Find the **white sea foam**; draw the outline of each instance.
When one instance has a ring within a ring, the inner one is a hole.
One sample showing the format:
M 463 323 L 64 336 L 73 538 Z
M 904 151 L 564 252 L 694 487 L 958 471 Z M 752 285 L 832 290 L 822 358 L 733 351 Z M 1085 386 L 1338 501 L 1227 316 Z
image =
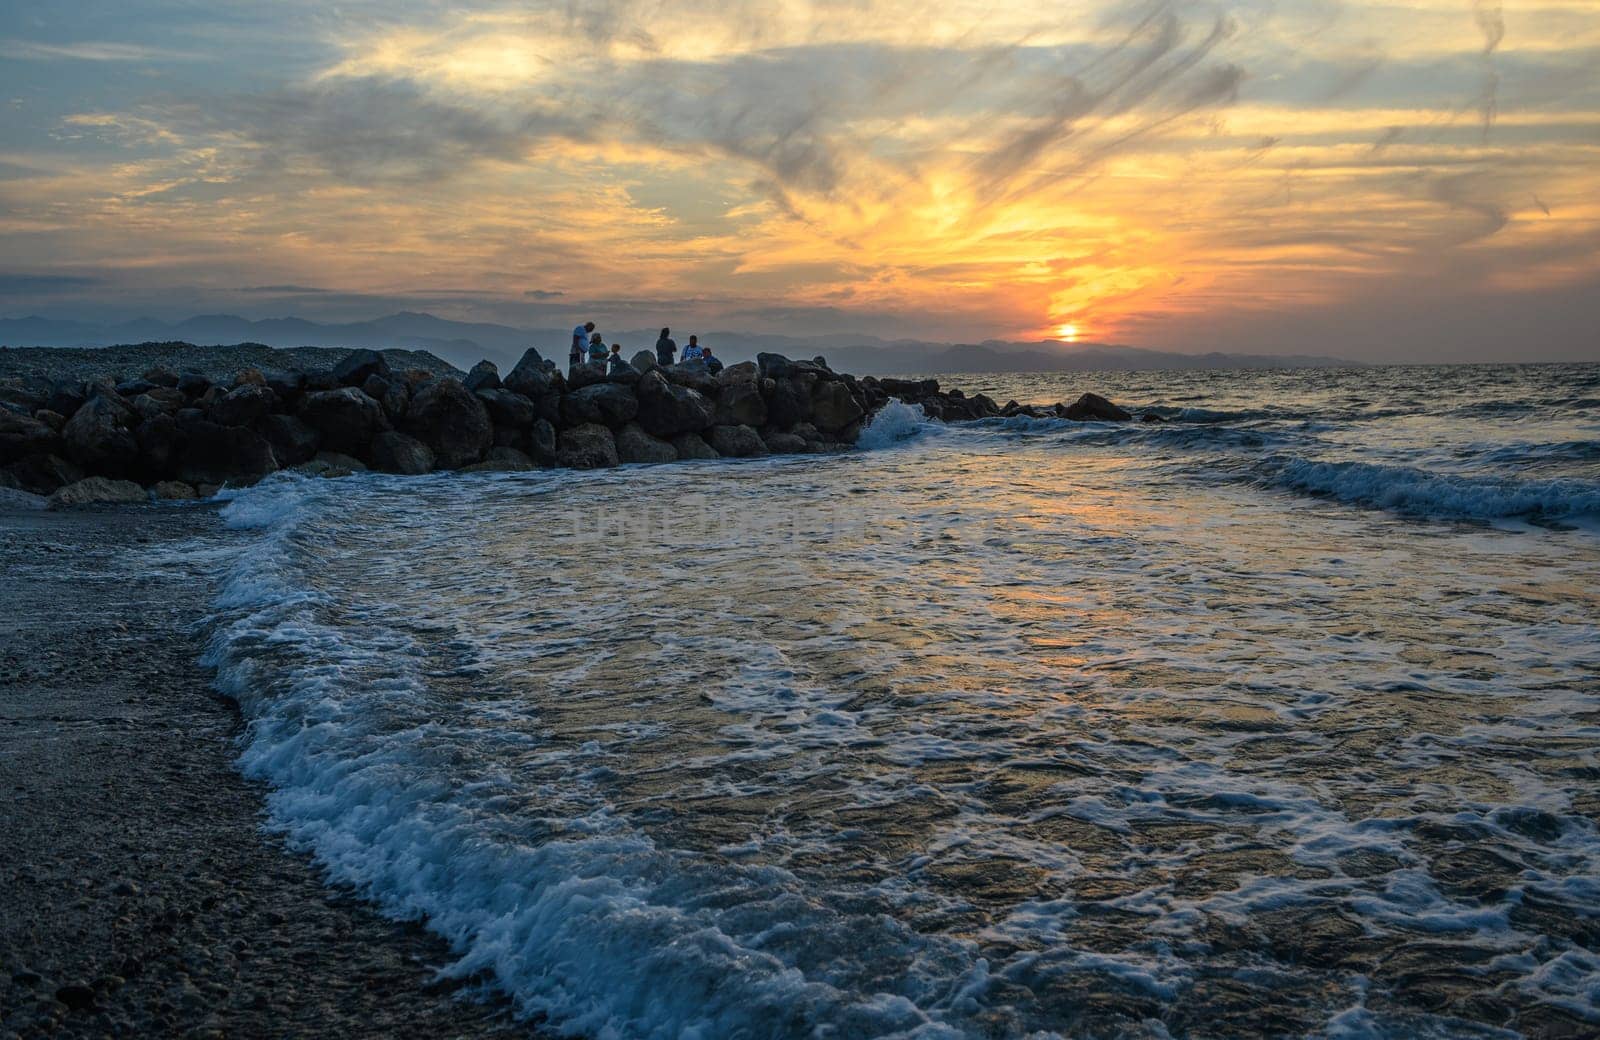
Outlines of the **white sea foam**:
M 909 405 L 894 397 L 874 415 L 859 437 L 858 446 L 864 450 L 882 449 L 913 438 L 935 428 L 935 420 L 929 419 L 920 407 Z

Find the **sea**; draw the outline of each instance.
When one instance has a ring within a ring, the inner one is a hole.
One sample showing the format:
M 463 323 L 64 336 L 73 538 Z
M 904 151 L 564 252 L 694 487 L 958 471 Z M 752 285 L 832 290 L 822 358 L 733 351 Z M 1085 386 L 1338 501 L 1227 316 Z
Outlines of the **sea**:
M 245 719 L 238 766 L 267 785 L 267 825 L 387 915 L 426 922 L 455 952 L 440 971 L 499 991 L 539 1034 L 590 1038 L 1117 1037 L 1475 1037 L 1600 1036 L 1600 364 L 942 376 L 945 385 L 1041 404 L 1093 391 L 1162 422 L 1102 423 L 1018 418 L 946 425 L 892 402 L 849 452 L 602 470 L 313 480 L 284 473 L 227 497 L 207 661 Z

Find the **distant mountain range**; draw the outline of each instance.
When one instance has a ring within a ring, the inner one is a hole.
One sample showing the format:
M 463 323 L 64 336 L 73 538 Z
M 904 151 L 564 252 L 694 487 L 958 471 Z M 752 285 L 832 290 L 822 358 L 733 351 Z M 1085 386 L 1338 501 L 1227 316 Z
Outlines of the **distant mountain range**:
M 182 341 L 202 345 L 257 343 L 275 347 L 360 347 L 426 350 L 464 370 L 485 357 L 506 370 L 531 345 L 547 357 L 565 359 L 570 329 L 521 329 L 498 324 L 457 322 L 425 313 L 403 312 L 366 322 L 329 324 L 293 317 L 255 321 L 232 315 L 200 315 L 175 323 L 146 319 L 106 325 L 33 317 L 0 320 L 0 344 L 12 346 L 93 347 L 157 341 Z M 822 353 L 837 370 L 861 374 L 935 374 L 965 372 L 1110 371 L 1194 369 L 1343 367 L 1357 364 L 1333 357 L 1293 355 L 1187 354 L 1102 344 L 1067 345 L 1048 341 L 1025 343 L 992 340 L 977 344 L 956 344 L 844 334 L 804 337 L 708 331 L 699 337 L 731 364 L 764 351 L 808 358 Z M 623 343 L 627 355 L 653 345 L 657 330 L 603 331 L 608 339 Z M 686 335 L 674 335 L 681 346 Z

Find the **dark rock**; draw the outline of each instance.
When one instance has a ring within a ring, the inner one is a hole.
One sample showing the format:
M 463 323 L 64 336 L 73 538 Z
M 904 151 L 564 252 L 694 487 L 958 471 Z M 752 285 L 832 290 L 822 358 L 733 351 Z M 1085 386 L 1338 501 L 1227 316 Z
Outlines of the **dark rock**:
M 780 354 L 764 352 L 759 352 L 756 361 L 760 375 L 765 378 L 782 379 L 791 374 L 793 370 L 793 363 L 786 357 Z
M 77 411 L 67 423 L 62 433 L 68 457 L 91 470 L 112 475 L 128 473 L 138 464 L 139 449 L 137 440 L 129 428 L 138 420 L 137 414 L 118 397 L 97 394 Z
M 711 400 L 691 388 L 671 384 L 658 368 L 641 376 L 635 390 L 637 396 L 639 425 L 650 435 L 670 439 L 678 434 L 703 430 L 711 425 L 715 417 L 715 407 Z
M 412 436 L 391 429 L 377 434 L 372 441 L 371 450 L 373 468 L 384 472 L 413 475 L 423 474 L 433 470 L 435 455 L 428 446 Z
M 808 421 L 812 418 L 812 407 L 809 389 L 800 378 L 783 377 L 775 379 L 767 396 L 768 422 L 774 426 L 787 427 L 799 422 Z
M 501 387 L 535 400 L 553 389 L 554 375 L 536 349 L 530 347 L 514 367 L 501 382 Z
M 528 442 L 528 452 L 538 465 L 548 466 L 555 464 L 557 451 L 557 435 L 555 426 L 544 418 L 535 419 L 529 431 Z
M 609 468 L 620 464 L 613 434 L 608 427 L 595 423 L 585 423 L 559 432 L 556 456 L 557 464 L 563 467 L 577 469 Z
M 188 397 L 193 398 L 202 394 L 212 386 L 212 382 L 208 377 L 201 373 L 190 371 L 180 373 L 176 387 Z
M 185 410 L 179 413 L 183 418 L 163 414 L 151 417 L 139 426 L 136 434 L 140 456 L 141 469 L 146 476 L 162 477 L 173 472 L 181 454 L 184 440 L 181 427 L 203 419 L 203 414 L 196 410 Z
M 191 484 L 249 484 L 278 469 L 277 461 L 266 438 L 251 428 L 225 426 L 203 420 L 180 425 L 182 443 L 175 470 L 179 479 Z
M 71 983 L 58 988 L 55 993 L 55 999 L 74 1011 L 86 1011 L 92 1009 L 96 1002 L 96 996 L 92 988 L 80 983 Z
M 359 456 L 364 454 L 376 433 L 391 426 L 378 402 L 358 388 L 347 387 L 336 390 L 318 391 L 307 394 L 301 404 L 300 417 L 321 435 L 323 448 Z
M 0 410 L 0 465 L 6 464 L 28 455 L 63 451 L 63 439 L 60 433 L 49 424 L 37 418 Z
M 759 385 L 761 376 L 758 366 L 753 362 L 745 361 L 725 368 L 716 375 L 719 384 L 725 387 L 741 384 Z
M 152 489 L 157 500 L 168 501 L 192 500 L 198 497 L 194 487 L 184 482 L 178 481 L 161 481 L 153 485 Z
M 502 446 L 492 448 L 484 461 L 463 468 L 463 472 L 521 472 L 530 471 L 536 468 L 534 461 L 525 453 L 515 448 Z
M 1131 414 L 1102 397 L 1091 393 L 1085 393 L 1072 405 L 1067 407 L 1064 413 L 1065 418 L 1077 421 L 1095 420 L 1110 421 L 1127 421 L 1132 418 Z
M 368 349 L 355 350 L 334 366 L 332 373 L 335 379 L 344 386 L 360 387 L 370 375 L 377 375 L 385 379 L 390 379 L 392 372 L 387 360 L 379 352 Z
M 605 364 L 586 362 L 572 368 L 566 378 L 567 391 L 571 392 L 587 386 L 605 382 L 607 377 L 607 373 Z
M 309 393 L 340 389 L 342 384 L 335 377 L 331 371 L 314 371 L 306 374 L 303 392 Z
M 19 488 L 38 495 L 48 495 L 62 487 L 84 479 L 87 475 L 82 468 L 55 454 L 36 454 L 24 457 L 11 465 L 7 470 Z
M 242 370 L 235 376 L 231 388 L 236 388 L 251 385 L 263 387 L 267 386 L 265 374 L 259 369 L 250 367 Z
M 680 460 L 716 459 L 720 457 L 716 451 L 707 444 L 703 437 L 696 433 L 691 432 L 677 435 L 671 438 L 671 442 L 678 454 Z
M 575 426 L 587 423 L 600 423 L 614 428 L 619 427 L 633 419 L 639 412 L 640 402 L 630 388 L 614 383 L 600 383 L 586 386 L 563 396 L 561 400 L 561 417 L 563 426 Z
M 31 415 L 46 406 L 49 400 L 49 392 L 41 392 L 25 387 L 0 384 L 0 405 L 8 406 L 14 413 Z
M 658 463 L 675 461 L 678 457 L 677 449 L 669 442 L 646 433 L 637 423 L 629 423 L 615 434 L 616 452 L 621 463 Z
M 158 384 L 142 379 L 133 379 L 116 384 L 116 390 L 119 395 L 128 399 L 157 388 Z
M 908 404 L 916 404 L 939 391 L 939 382 L 935 379 L 925 379 L 919 380 L 892 378 L 881 378 L 876 381 L 878 386 L 889 396 L 897 398 Z
M 704 364 L 691 361 L 665 366 L 659 366 L 658 370 L 673 384 L 690 388 L 704 395 L 713 396 L 717 394 L 720 385 L 717 378 Z
M 137 396 L 130 402 L 134 410 L 147 420 L 158 415 L 173 414 L 187 403 L 183 394 L 174 388 L 159 386 L 148 392 Z
M 1001 410 L 999 405 L 991 398 L 984 394 L 978 393 L 971 399 L 974 406 L 979 412 L 982 417 L 995 417 L 999 415 Z
M 715 417 L 716 424 L 760 427 L 766 424 L 768 415 L 767 401 L 762 395 L 754 379 L 722 385 L 718 396 Z
M 658 360 L 653 350 L 640 350 L 630 359 L 630 364 L 638 373 L 643 374 L 658 366 Z
M 321 442 L 321 437 L 317 430 L 297 416 L 282 414 L 271 414 L 264 419 L 261 429 L 272 448 L 275 457 L 281 466 L 292 466 L 305 462 L 314 456 Z
M 1141 417 L 1141 421 L 1145 423 L 1163 423 L 1168 421 L 1165 417 L 1153 412 L 1146 412 Z
M 439 468 L 454 469 L 480 461 L 493 443 L 493 427 L 484 403 L 468 391 L 459 380 L 446 377 L 428 383 L 416 392 L 409 406 L 406 429 L 432 449 Z
M 482 401 L 497 429 L 502 428 L 521 429 L 530 426 L 538 416 L 538 410 L 533 400 L 522 394 L 500 388 L 477 391 L 475 396 Z
M 212 421 L 224 426 L 251 426 L 272 411 L 277 401 L 276 395 L 264 384 L 252 384 L 246 383 L 229 391 L 211 405 L 209 414 Z
M 46 409 L 71 417 L 87 400 L 87 393 L 82 383 L 67 381 L 59 381 L 54 384 L 45 404 Z
M 281 369 L 270 368 L 261 370 L 266 386 L 285 402 L 294 402 L 304 392 L 306 385 L 306 375 L 301 371 L 293 369 Z
M 67 416 L 47 409 L 40 409 L 34 413 L 33 418 L 59 433 L 65 426 Z
M 629 363 L 618 366 L 608 365 L 607 378 L 608 383 L 630 386 L 636 385 L 641 375 L 639 371 Z
M 152 383 L 159 387 L 174 388 L 178 386 L 179 378 L 177 374 L 164 368 L 156 367 L 146 371 L 142 377 L 145 381 Z
M 535 400 L 538 417 L 559 428 L 561 422 L 560 403 L 564 393 L 551 390 Z
M 722 457 L 745 457 L 768 455 L 768 448 L 756 430 L 748 426 L 736 425 L 716 425 L 711 428 L 707 437 L 708 444 Z
M 862 418 L 866 410 L 851 394 L 848 385 L 841 381 L 817 382 L 812 389 L 812 414 L 815 425 L 824 431 L 832 432 L 840 430 Z
M 400 423 L 407 414 L 411 392 L 407 383 L 401 379 L 389 379 L 376 375 L 371 375 L 362 383 L 362 391 L 379 403 L 391 424 Z
M 768 428 L 761 431 L 761 435 L 770 452 L 775 454 L 796 453 L 805 453 L 808 449 L 808 442 L 803 438 L 797 435 L 779 430 Z
M 471 369 L 463 382 L 465 387 L 471 392 L 476 393 L 483 390 L 492 390 L 501 388 L 502 384 L 497 367 L 491 362 L 486 359 L 479 362 Z
M 53 510 L 93 504 L 136 504 L 149 502 L 149 495 L 139 484 L 125 480 L 115 480 L 99 476 L 93 476 L 58 489 L 50 495 L 46 507 Z

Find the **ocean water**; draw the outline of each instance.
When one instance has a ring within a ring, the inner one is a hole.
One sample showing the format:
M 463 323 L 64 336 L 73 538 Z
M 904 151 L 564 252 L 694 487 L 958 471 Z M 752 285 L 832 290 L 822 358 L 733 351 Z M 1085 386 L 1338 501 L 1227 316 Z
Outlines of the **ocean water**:
M 587 1037 L 1528 1036 L 1600 1034 L 1600 364 L 1301 372 L 947 377 L 966 391 L 1047 403 L 1091 389 L 1171 422 L 1126 425 L 1017 419 L 947 427 L 891 405 L 853 453 L 566 473 L 267 481 L 234 497 L 209 659 L 247 720 L 240 767 L 270 784 L 270 824 L 391 914 L 427 920 L 459 954 L 447 972 L 488 978 L 547 1033 Z

